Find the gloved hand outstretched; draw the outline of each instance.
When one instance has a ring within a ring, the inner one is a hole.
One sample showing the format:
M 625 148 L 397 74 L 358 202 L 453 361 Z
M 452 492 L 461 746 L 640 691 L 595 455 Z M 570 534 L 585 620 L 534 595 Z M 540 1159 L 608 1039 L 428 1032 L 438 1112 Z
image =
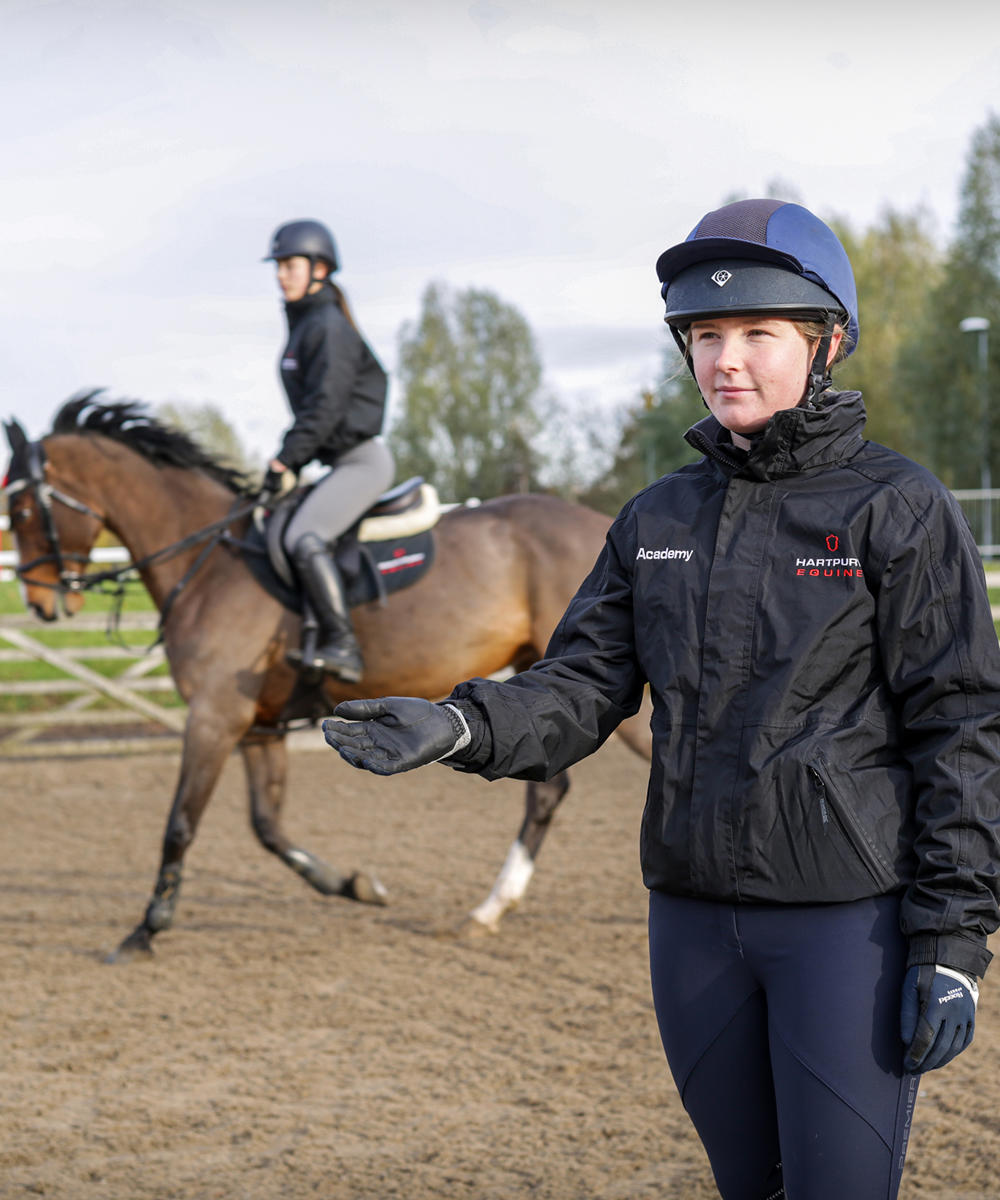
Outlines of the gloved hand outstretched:
M 904 1068 L 908 1073 L 921 1073 L 941 1067 L 955 1057 L 971 1043 L 973 1037 L 978 991 L 976 980 L 963 972 L 941 965 L 923 965 L 909 967 L 904 980 L 901 1013 L 901 1035 L 905 1045 Z
M 325 739 L 350 765 L 382 775 L 391 775 L 443 759 L 469 742 L 469 731 L 465 720 L 453 705 L 438 704 L 414 697 L 386 697 L 342 702 L 334 711 L 334 716 L 343 720 L 328 718 L 321 723 Z

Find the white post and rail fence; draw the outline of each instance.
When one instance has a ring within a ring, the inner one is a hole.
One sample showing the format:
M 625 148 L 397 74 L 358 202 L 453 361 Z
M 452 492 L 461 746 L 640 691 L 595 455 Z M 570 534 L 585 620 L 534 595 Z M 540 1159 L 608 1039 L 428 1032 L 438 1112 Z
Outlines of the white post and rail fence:
M 169 674 L 153 674 L 164 662 L 162 648 L 145 649 L 155 638 L 156 613 L 122 613 L 118 624 L 122 631 L 141 630 L 149 634 L 148 641 L 136 647 L 109 644 L 59 649 L 44 644 L 34 633 L 42 626 L 29 614 L 0 615 L 0 663 L 39 661 L 55 669 L 56 679 L 0 682 L 0 694 L 67 697 L 61 704 L 41 710 L 0 711 L 0 758 L 175 751 L 179 746 L 187 711 L 178 701 Z M 972 529 L 984 559 L 988 586 L 1000 589 L 1000 545 L 987 544 L 983 534 L 1000 529 L 1000 490 L 955 491 Z M 0 515 L 0 581 L 12 581 L 17 558 L 6 535 L 7 517 Z M 124 547 L 112 546 L 95 549 L 91 557 L 96 565 L 128 562 Z M 72 620 L 72 629 L 100 632 L 106 628 L 107 614 L 80 614 Z M 324 743 L 317 730 L 290 734 L 290 745 L 299 748 L 322 748 Z M 113 658 L 129 664 L 111 679 L 85 664 Z M 173 700 L 170 706 L 155 702 L 156 695 Z M 993 619 L 1000 621 L 1000 604 L 993 605 Z
M 124 611 L 115 623 L 122 633 L 139 630 L 145 635 L 139 645 L 103 644 L 57 648 L 45 644 L 35 632 L 46 627 L 29 613 L 0 614 L 0 664 L 34 662 L 47 663 L 56 678 L 0 681 L 0 696 L 58 697 L 55 707 L 0 710 L 0 758 L 48 757 L 177 751 L 188 712 L 179 700 L 169 673 L 153 673 L 165 663 L 163 651 L 159 646 L 149 649 L 156 637 L 157 613 Z M 7 537 L 8 518 L 0 515 L 0 582 L 12 582 L 18 558 Z M 82 612 L 65 627 L 98 635 L 107 629 L 108 614 Z M 103 565 L 129 562 L 129 556 L 121 545 L 95 548 L 90 561 Z M 325 748 L 322 737 L 316 729 L 289 734 L 290 748 Z M 110 678 L 86 664 L 116 660 L 123 666 Z

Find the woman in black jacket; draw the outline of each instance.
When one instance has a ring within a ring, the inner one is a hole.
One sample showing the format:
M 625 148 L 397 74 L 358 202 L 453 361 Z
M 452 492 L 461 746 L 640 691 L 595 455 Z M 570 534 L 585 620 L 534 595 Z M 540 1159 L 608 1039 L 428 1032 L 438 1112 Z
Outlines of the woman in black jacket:
M 364 668 L 340 577 L 329 551 L 331 544 L 361 516 L 391 484 L 394 469 L 390 452 L 381 437 L 387 386 L 386 374 L 358 330 L 343 293 L 330 276 L 340 267 L 330 230 L 315 220 L 299 220 L 281 225 L 273 235 L 267 260 L 276 262 L 278 283 L 284 295 L 288 334 L 279 369 L 293 419 L 269 465 L 264 488 L 278 491 L 285 471 L 296 473 L 313 460 L 332 468 L 316 485 L 290 521 L 284 539 L 321 630 L 314 657 L 306 664 L 298 651 L 288 656 L 296 664 L 327 671 L 350 683 L 359 680 Z
M 891 1200 L 897 1194 L 920 1073 L 944 1065 L 969 1044 L 1000 891 L 1000 656 L 977 548 L 962 514 L 943 484 L 916 464 L 863 438 L 865 415 L 861 394 L 833 391 L 828 369 L 858 343 L 857 301 L 851 265 L 832 230 L 799 205 L 751 199 L 709 213 L 656 263 L 668 322 L 711 413 L 686 435 L 704 458 L 652 484 L 625 506 L 539 664 L 505 682 L 469 680 L 438 706 L 407 697 L 343 703 L 323 726 L 327 740 L 348 762 L 386 775 L 435 760 L 487 777 L 546 778 L 597 748 L 638 705 L 646 682 L 653 698 L 651 774 L 641 833 L 641 861 L 648 889 L 651 976 L 655 1009 L 670 1067 L 726 1200 Z

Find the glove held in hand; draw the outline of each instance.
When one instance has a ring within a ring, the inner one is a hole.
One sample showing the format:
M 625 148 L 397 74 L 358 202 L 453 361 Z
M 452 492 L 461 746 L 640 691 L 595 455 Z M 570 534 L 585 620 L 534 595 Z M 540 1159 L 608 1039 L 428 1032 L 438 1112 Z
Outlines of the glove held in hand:
M 904 1056 L 904 1069 L 911 1073 L 921 1073 L 943 1066 L 968 1046 L 973 1038 L 976 1008 L 978 1001 L 978 985 L 975 979 L 955 969 L 938 964 L 909 967 L 902 988 L 901 1033 L 906 1049 Z

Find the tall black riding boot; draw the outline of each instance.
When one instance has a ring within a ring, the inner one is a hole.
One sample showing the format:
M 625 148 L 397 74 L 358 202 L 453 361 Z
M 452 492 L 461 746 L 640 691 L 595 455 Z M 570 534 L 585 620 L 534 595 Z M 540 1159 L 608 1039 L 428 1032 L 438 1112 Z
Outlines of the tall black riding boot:
M 353 629 L 341 579 L 322 539 L 314 533 L 306 533 L 297 541 L 292 551 L 292 560 L 318 622 L 320 631 L 315 652 L 306 662 L 301 651 L 290 651 L 287 658 L 296 666 L 322 670 L 348 682 L 359 682 L 363 669 L 363 659 Z

